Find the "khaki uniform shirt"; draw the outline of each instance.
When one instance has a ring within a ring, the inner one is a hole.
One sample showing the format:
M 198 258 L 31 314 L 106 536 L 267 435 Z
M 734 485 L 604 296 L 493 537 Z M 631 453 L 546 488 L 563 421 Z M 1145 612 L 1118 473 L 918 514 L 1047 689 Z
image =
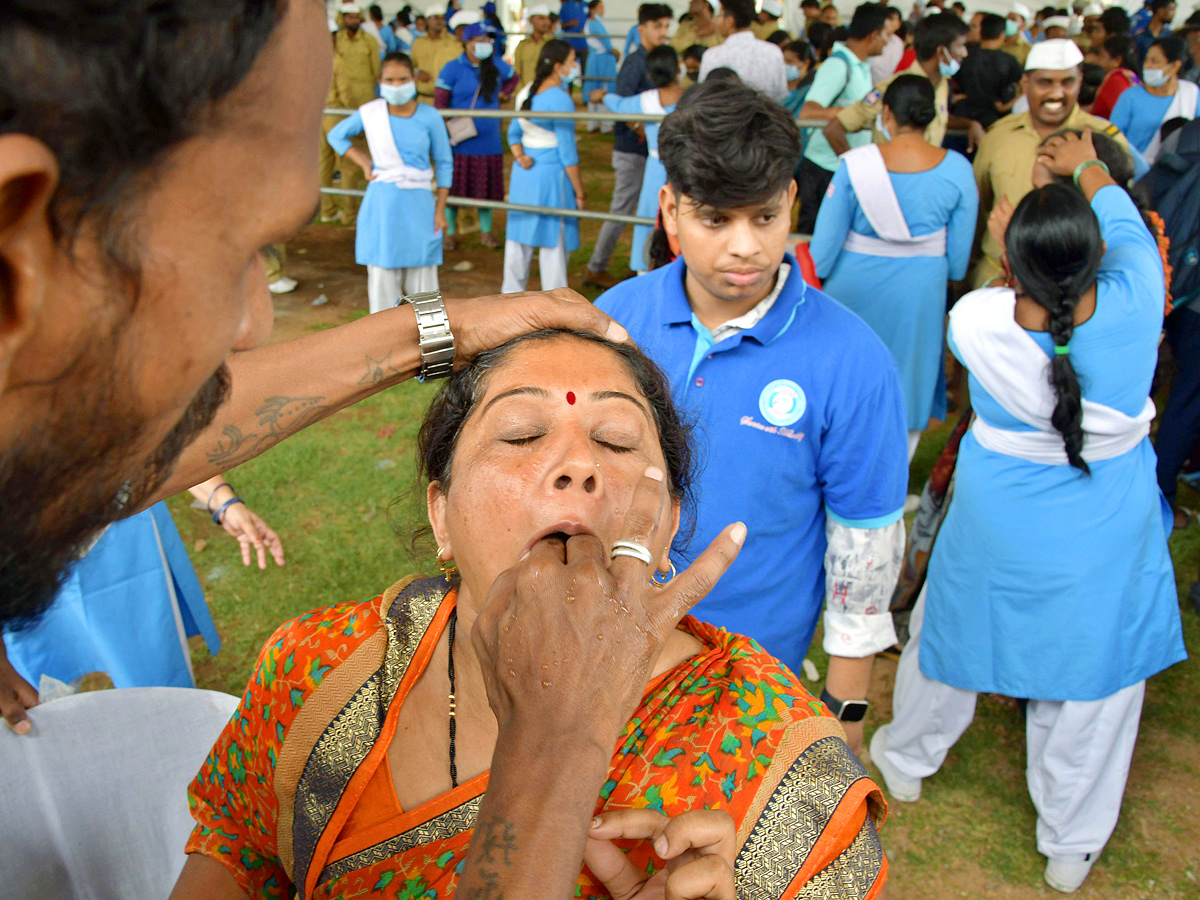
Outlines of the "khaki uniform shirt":
M 513 54 L 514 68 L 519 77 L 518 91 L 534 79 L 538 60 L 541 50 L 552 36 L 548 34 L 539 41 L 534 35 L 525 36 L 516 47 Z
M 439 39 L 435 40 L 428 35 L 418 37 L 413 43 L 410 56 L 418 70 L 428 73 L 432 79 L 425 82 L 417 81 L 419 94 L 430 98 L 434 95 L 436 80 L 442 68 L 448 63 L 459 57 L 464 52 L 462 45 L 455 36 L 447 31 L 442 33 Z
M 370 35 L 360 29 L 352 39 L 346 30 L 338 31 L 334 52 L 340 64 L 334 68 L 334 83 L 331 94 L 336 90 L 340 105 L 354 110 L 360 106 L 375 99 L 377 86 L 380 78 L 381 62 L 378 42 Z
M 755 21 L 751 24 L 751 29 L 757 38 L 765 41 L 776 31 L 783 30 L 783 25 L 781 20 L 773 20 L 765 24 Z
M 1000 48 L 1004 52 L 1008 53 L 1018 60 L 1022 67 L 1025 65 L 1031 46 L 1023 37 L 1019 37 L 1015 44 L 1003 43 Z
M 681 55 L 689 47 L 696 44 L 709 48 L 716 46 L 722 43 L 724 39 L 716 28 L 708 36 L 701 36 L 697 34 L 693 23 L 689 21 L 680 25 L 676 33 L 669 41 L 670 45 Z
M 1043 140 L 1034 127 L 1030 112 L 1004 117 L 992 125 L 979 145 L 974 162 L 974 171 L 980 196 L 979 219 L 972 284 L 975 289 L 981 287 L 1001 272 L 1000 260 L 1003 249 L 987 231 L 987 220 L 996 201 L 1005 195 L 1014 206 L 1032 189 L 1032 171 L 1039 147 Z M 1083 112 L 1077 105 L 1061 127 L 1065 129 L 1088 128 L 1111 135 L 1127 146 L 1125 139 L 1118 130 L 1107 121 Z
M 848 134 L 870 128 L 875 143 L 885 143 L 884 139 L 875 126 L 876 118 L 883 110 L 882 97 L 893 80 L 903 74 L 915 74 L 928 79 L 927 74 L 915 60 L 910 67 L 882 81 L 862 100 L 843 109 L 836 117 Z M 925 139 L 934 146 L 941 146 L 946 133 L 949 114 L 948 107 L 950 83 L 948 78 L 942 78 L 935 89 L 936 117 L 926 128 Z

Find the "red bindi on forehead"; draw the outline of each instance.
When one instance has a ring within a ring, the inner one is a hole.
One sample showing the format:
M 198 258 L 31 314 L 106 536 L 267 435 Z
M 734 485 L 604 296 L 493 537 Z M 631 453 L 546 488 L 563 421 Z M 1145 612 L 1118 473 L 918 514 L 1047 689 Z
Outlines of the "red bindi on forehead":
M 569 405 L 574 405 L 576 401 L 576 397 L 573 391 L 568 391 L 566 395 L 566 400 Z

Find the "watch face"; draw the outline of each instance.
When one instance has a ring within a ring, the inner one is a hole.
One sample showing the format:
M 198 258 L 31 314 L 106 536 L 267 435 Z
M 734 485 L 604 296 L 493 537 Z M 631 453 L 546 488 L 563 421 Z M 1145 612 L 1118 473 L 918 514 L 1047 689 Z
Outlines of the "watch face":
M 848 722 L 859 722 L 864 718 L 869 705 L 868 701 L 864 700 L 847 701 L 843 704 L 842 709 L 838 717 L 841 721 Z

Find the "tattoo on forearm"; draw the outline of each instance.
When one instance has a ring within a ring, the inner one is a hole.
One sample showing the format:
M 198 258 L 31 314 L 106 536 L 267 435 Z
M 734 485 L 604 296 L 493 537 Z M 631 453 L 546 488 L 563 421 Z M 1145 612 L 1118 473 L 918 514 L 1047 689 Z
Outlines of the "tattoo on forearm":
M 234 424 L 225 425 L 217 445 L 207 453 L 207 462 L 225 469 L 232 468 L 258 455 L 284 438 L 304 428 L 323 417 L 330 409 L 324 397 L 296 397 L 274 396 L 267 399 L 256 412 L 260 430 L 247 434 Z
M 377 359 L 366 353 L 366 372 L 359 381 L 358 385 L 375 385 L 401 373 L 392 362 L 392 353 L 390 350 L 385 357 Z
M 472 837 L 472 846 L 477 862 L 474 867 L 476 884 L 469 888 L 469 894 L 458 893 L 466 900 L 504 900 L 504 892 L 501 878 L 503 870 L 509 869 L 512 865 L 511 855 L 517 851 L 516 830 L 512 823 L 486 821 L 477 826 Z

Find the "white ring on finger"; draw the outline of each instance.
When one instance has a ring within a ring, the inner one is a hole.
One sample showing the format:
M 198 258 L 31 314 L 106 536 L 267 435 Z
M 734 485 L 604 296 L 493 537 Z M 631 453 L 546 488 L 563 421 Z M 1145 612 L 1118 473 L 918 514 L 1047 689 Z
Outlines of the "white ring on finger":
M 614 542 L 609 555 L 614 558 L 622 556 L 638 559 L 647 565 L 653 565 L 653 554 L 643 545 L 634 541 L 621 540 Z

